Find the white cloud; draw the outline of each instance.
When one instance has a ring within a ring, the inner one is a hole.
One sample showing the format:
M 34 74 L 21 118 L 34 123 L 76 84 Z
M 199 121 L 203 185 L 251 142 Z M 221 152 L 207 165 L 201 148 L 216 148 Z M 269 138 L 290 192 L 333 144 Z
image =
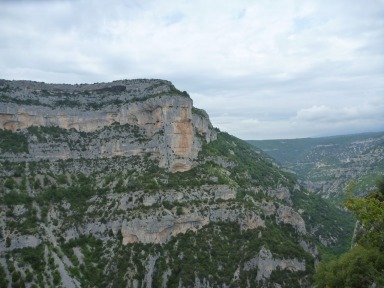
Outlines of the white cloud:
M 315 105 L 309 108 L 302 109 L 297 112 L 296 121 L 300 121 L 300 120 L 312 122 L 333 122 L 339 120 L 344 120 L 353 119 L 357 114 L 357 109 L 352 107 L 345 107 L 337 109 L 328 107 L 324 105 L 318 106 Z
M 308 108 L 304 108 L 299 110 L 296 115 L 293 119 L 296 121 L 319 122 L 332 123 L 334 124 L 338 122 L 345 121 L 352 121 L 356 119 L 384 119 L 384 100 L 372 98 L 370 103 L 364 101 L 362 98 L 361 101 L 356 103 L 355 102 L 356 106 L 335 107 L 331 107 L 324 105 L 315 105 Z
M 236 1 L 125 1 L 121 0 L 101 1 L 27 1 L 0 1 L 0 78 L 13 79 L 28 79 L 49 82 L 92 82 L 109 81 L 124 78 L 162 78 L 172 81 L 179 89 L 189 91 L 197 107 L 204 108 L 212 117 L 213 124 L 242 138 L 278 138 L 340 133 L 345 127 L 345 132 L 384 129 L 382 114 L 384 88 L 383 81 L 384 53 L 382 48 L 384 8 L 383 1 L 354 2 L 325 0 L 265 1 L 240 0 Z M 329 126 L 330 121 L 338 124 Z

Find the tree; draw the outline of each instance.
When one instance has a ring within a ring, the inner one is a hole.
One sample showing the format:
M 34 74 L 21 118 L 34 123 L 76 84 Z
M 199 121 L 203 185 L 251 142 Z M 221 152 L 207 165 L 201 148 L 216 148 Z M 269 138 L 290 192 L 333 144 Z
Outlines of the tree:
M 377 190 L 369 194 L 363 198 L 357 198 L 349 197 L 344 206 L 353 213 L 358 223 L 355 238 L 355 242 L 365 247 L 377 247 L 380 251 L 384 251 L 384 177 L 377 182 Z
M 318 268 L 315 275 L 315 282 L 317 287 L 369 287 L 373 285 L 378 285 L 383 288 L 384 282 L 384 177 L 377 182 L 377 189 L 363 198 L 354 198 L 349 195 L 348 200 L 344 203 L 345 207 L 353 213 L 358 222 L 355 234 L 355 245 L 351 250 L 338 258 L 327 263 L 321 263 Z M 350 183 L 347 192 L 352 190 L 354 184 Z
M 327 263 L 321 263 L 318 268 L 315 275 L 315 281 L 318 287 L 369 287 L 374 283 L 381 285 L 384 285 L 384 255 L 378 252 L 378 248 L 366 248 L 360 245 L 357 245 L 348 252 L 338 258 Z

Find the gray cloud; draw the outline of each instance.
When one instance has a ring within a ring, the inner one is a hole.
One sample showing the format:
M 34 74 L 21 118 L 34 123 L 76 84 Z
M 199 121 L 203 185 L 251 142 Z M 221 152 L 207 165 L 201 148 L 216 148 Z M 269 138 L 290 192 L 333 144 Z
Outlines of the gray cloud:
M 239 137 L 248 139 L 289 138 L 384 130 L 384 85 L 382 80 L 384 72 L 383 37 L 384 2 L 375 0 L 366 2 L 341 0 L 285 1 L 168 1 L 92 1 L 79 0 L 75 1 L 0 1 L 0 79 L 27 79 L 49 82 L 89 83 L 128 78 L 162 78 L 172 81 L 179 89 L 188 91 L 197 107 L 205 109 L 211 116 L 214 125 Z

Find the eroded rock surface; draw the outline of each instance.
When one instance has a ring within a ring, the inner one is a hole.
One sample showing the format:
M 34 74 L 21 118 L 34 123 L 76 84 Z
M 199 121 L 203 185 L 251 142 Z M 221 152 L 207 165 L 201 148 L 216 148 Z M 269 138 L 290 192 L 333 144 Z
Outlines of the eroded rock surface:
M 134 131 L 134 138 L 126 131 L 120 131 L 123 135 L 115 135 L 111 132 L 105 132 L 99 135 L 95 140 L 84 147 L 75 151 L 66 143 L 59 143 L 53 146 L 48 143 L 37 143 L 31 139 L 29 146 L 29 155 L 23 155 L 14 159 L 10 154 L 8 160 L 23 161 L 20 159 L 48 159 L 53 160 L 75 158 L 88 158 L 141 155 L 145 153 L 149 153 L 159 160 L 159 166 L 166 168 L 173 172 L 179 172 L 186 171 L 192 168 L 202 145 L 200 137 L 209 142 L 216 138 L 216 133 L 213 129 L 207 114 L 203 111 L 193 108 L 193 101 L 187 94 L 176 90 L 170 82 L 161 80 L 126 80 L 107 83 L 85 85 L 65 85 L 49 84 L 25 81 L 7 81 L 3 80 L 1 88 L 7 92 L 4 97 L 0 99 L 0 128 L 14 131 L 26 129 L 32 126 L 47 127 L 57 127 L 68 130 L 74 129 L 79 132 L 91 133 L 115 124 L 132 126 L 140 129 Z M 136 141 L 131 140 L 136 137 Z
M 246 271 L 257 270 L 256 281 L 264 281 L 267 279 L 269 279 L 273 271 L 278 270 L 301 271 L 305 271 L 305 261 L 301 261 L 297 259 L 288 259 L 284 258 L 282 259 L 274 258 L 272 254 L 269 250 L 264 247 L 262 247 L 257 257 L 253 258 L 245 263 L 243 269 Z

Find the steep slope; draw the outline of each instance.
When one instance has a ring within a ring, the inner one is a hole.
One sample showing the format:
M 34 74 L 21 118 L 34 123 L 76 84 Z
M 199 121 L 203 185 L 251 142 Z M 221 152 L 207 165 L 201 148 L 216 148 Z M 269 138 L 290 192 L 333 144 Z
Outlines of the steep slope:
M 26 154 L 19 155 L 19 159 L 14 159 L 14 155 L 6 154 L 1 157 L 13 161 L 43 159 L 56 160 L 61 159 L 111 157 L 119 155 L 130 156 L 149 152 L 160 160 L 160 166 L 167 168 L 174 172 L 189 170 L 201 147 L 201 140 L 195 136 L 195 130 L 208 141 L 215 139 L 215 134 L 211 127 L 207 116 L 204 112 L 192 113 L 192 101 L 186 92 L 178 91 L 170 82 L 161 80 L 129 80 L 98 84 L 68 85 L 47 84 L 28 81 L 11 81 L 1 80 L 0 87 L 2 93 L 0 97 L 0 129 L 13 131 L 29 129 L 30 133 L 36 132 L 36 137 L 29 142 L 28 151 L 25 149 Z M 38 138 L 39 131 L 34 127 L 61 128 L 69 131 L 64 137 L 68 139 L 66 143 L 62 143 L 63 138 L 57 138 L 58 142 L 52 143 L 56 148 L 47 147 L 45 142 Z M 93 139 L 85 143 L 79 143 L 81 132 L 93 132 Z M 113 126 L 125 126 L 129 129 L 107 129 Z M 0 147 L 4 152 L 13 147 Z M 130 139 L 135 139 L 135 141 L 126 141 Z M 69 147 L 72 143 L 75 147 Z
M 321 199 L 301 188 L 292 176 L 280 170 L 259 150 L 236 138 L 212 128 L 206 113 L 193 107 L 188 95 L 175 89 L 170 82 L 159 80 L 126 80 L 110 83 L 87 85 L 60 85 L 29 82 L 3 82 L 3 94 L 1 105 L 3 124 L 0 160 L 0 271 L 1 285 L 27 285 L 77 287 L 265 287 L 280 285 L 284 287 L 307 287 L 311 285 L 315 264 L 321 256 L 341 251 L 348 245 L 353 228 L 341 229 L 341 223 L 349 221 L 348 215 L 328 205 Z M 69 93 L 67 101 L 78 101 L 71 106 L 56 107 L 54 103 L 64 93 Z M 44 106 L 46 116 L 42 122 L 35 122 Z M 137 86 L 141 87 L 134 97 L 127 92 Z M 89 92 L 83 97 L 76 97 L 82 90 Z M 111 121 L 108 115 L 111 111 L 116 114 Z M 161 88 L 161 94 L 149 92 Z M 90 110 L 97 104 L 97 114 Z M 121 100 L 116 106 L 109 101 Z
M 353 180 L 357 182 L 355 192 L 365 194 L 374 188 L 375 182 L 379 175 L 384 175 L 384 132 L 379 133 L 366 133 L 362 134 L 316 138 L 281 140 L 268 140 L 262 141 L 252 140 L 247 142 L 261 149 L 279 162 L 284 168 L 296 173 L 304 186 L 311 191 L 318 193 L 324 197 L 339 201 L 342 199 L 342 193 L 346 188 L 349 182 Z

